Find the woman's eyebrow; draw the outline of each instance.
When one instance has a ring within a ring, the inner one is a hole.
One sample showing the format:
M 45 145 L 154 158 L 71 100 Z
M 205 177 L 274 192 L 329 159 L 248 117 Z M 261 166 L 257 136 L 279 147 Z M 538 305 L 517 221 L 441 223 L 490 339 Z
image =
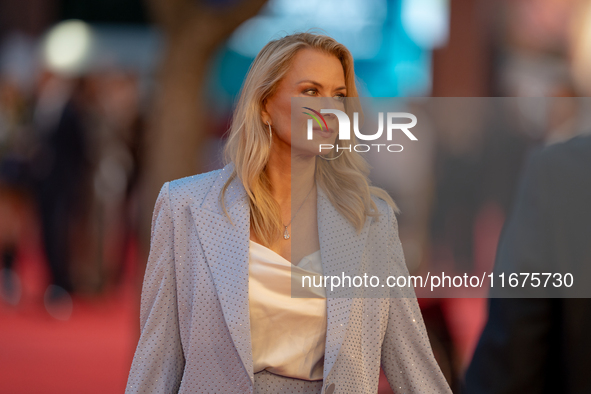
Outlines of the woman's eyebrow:
M 324 86 L 318 82 L 311 80 L 305 79 L 307 80 L 301 80 L 297 82 L 297 84 L 306 83 L 310 83 L 317 86 L 321 88 Z M 336 90 L 346 90 L 346 86 L 341 86 L 335 89 Z

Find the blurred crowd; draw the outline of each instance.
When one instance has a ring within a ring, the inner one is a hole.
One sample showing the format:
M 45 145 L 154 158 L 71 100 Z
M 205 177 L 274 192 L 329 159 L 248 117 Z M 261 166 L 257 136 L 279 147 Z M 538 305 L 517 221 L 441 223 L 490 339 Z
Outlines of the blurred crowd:
M 137 76 L 126 70 L 114 69 L 72 77 L 67 77 L 42 68 L 27 89 L 8 75 L 0 75 L 0 231 L 0 248 L 2 259 L 2 298 L 13 305 L 19 302 L 22 288 L 15 265 L 18 249 L 26 235 L 38 231 L 49 274 L 45 296 L 46 306 L 67 302 L 71 292 L 96 293 L 118 284 L 121 279 L 128 244 L 135 225 L 134 195 L 141 162 L 142 121 Z

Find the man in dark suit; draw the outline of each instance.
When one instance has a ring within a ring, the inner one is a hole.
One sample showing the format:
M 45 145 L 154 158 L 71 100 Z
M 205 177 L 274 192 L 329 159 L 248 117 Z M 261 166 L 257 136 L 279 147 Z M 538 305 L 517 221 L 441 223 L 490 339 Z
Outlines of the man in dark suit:
M 530 156 L 523 175 L 514 208 L 504 227 L 498 248 L 495 266 L 495 272 L 571 272 L 575 285 L 570 289 L 564 288 L 541 294 L 531 287 L 525 294 L 529 296 L 549 295 L 545 298 L 494 298 L 495 294 L 501 297 L 508 294 L 494 293 L 489 302 L 489 317 L 464 380 L 463 393 L 494 394 L 509 393 L 523 394 L 540 393 L 591 393 L 591 299 L 588 294 L 591 290 L 591 135 L 575 137 L 565 142 L 536 149 Z

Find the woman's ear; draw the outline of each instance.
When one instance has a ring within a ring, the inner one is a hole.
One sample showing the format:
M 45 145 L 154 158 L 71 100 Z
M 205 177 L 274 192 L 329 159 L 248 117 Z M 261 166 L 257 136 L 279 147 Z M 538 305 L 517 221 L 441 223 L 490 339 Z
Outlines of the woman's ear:
M 268 123 L 266 122 L 271 123 L 271 117 L 269 113 L 267 112 L 266 107 L 267 101 L 268 100 L 264 99 L 261 106 L 261 116 L 263 123 L 267 124 Z

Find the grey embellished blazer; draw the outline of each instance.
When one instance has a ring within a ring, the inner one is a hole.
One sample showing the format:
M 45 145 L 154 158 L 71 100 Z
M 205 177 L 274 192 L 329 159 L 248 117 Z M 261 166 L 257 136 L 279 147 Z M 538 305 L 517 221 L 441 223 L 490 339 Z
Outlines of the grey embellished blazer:
M 254 376 L 251 348 L 248 293 L 250 211 L 245 190 L 238 178 L 234 179 L 227 190 L 225 201 L 232 223 L 224 213 L 219 200 L 219 193 L 234 169 L 232 162 L 221 169 L 164 183 L 157 199 L 152 220 L 151 245 L 142 289 L 140 320 L 141 333 L 130 370 L 126 393 L 253 393 Z M 334 298 L 327 287 L 327 334 L 325 348 L 323 393 L 377 393 L 381 365 L 392 388 L 397 393 L 452 393 L 434 357 L 416 298 L 412 297 L 360 298 Z M 368 219 L 362 232 L 358 234 L 331 204 L 323 190 L 318 187 L 317 212 L 321 257 L 324 275 L 340 275 L 344 268 L 358 265 L 366 248 L 389 251 L 397 272 L 408 273 L 398 235 L 397 220 L 391 207 L 381 199 L 373 197 L 382 215 L 380 220 Z M 388 248 L 375 242 L 390 243 Z

